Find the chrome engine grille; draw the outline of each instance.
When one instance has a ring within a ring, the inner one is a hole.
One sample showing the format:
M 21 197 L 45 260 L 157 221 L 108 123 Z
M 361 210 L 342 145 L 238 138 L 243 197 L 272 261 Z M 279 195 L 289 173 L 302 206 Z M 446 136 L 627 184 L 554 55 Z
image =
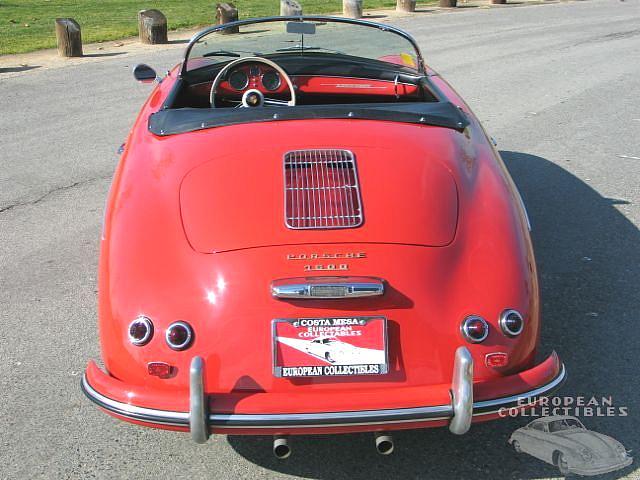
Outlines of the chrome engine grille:
M 288 227 L 294 229 L 324 229 L 357 227 L 363 223 L 361 200 L 355 160 L 352 152 L 347 150 L 318 150 L 301 150 L 287 152 L 284 157 L 285 212 L 285 222 Z

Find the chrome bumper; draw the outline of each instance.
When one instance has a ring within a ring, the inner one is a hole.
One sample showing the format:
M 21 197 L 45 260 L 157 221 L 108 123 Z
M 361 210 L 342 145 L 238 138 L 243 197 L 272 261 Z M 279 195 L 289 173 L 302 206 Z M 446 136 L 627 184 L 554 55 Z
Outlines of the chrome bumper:
M 451 390 L 453 417 L 448 427 L 452 433 L 459 435 L 466 433 L 469 429 L 471 425 L 473 414 L 473 360 L 471 355 L 466 347 L 460 347 L 456 350 Z
M 204 362 L 201 357 L 193 357 L 190 368 L 190 407 L 189 420 L 190 430 L 193 440 L 197 443 L 204 443 L 208 440 L 209 434 L 208 422 L 207 418 L 206 397 L 204 393 L 204 380 L 203 382 Z
M 452 404 L 410 408 L 312 413 L 276 414 L 223 414 L 206 412 L 207 401 L 203 386 L 204 361 L 199 356 L 192 359 L 190 373 L 190 412 L 178 412 L 145 408 L 110 399 L 95 390 L 83 375 L 81 387 L 86 396 L 100 407 L 112 413 L 130 419 L 154 424 L 189 428 L 194 440 L 199 443 L 206 442 L 211 428 L 240 429 L 301 428 L 379 425 L 450 420 L 449 429 L 456 434 L 463 434 L 468 430 L 474 417 L 495 414 L 511 407 L 521 407 L 524 403 L 534 402 L 540 398 L 547 396 L 561 385 L 567 375 L 563 364 L 557 376 L 550 382 L 538 388 L 517 395 L 473 403 L 473 362 L 469 351 L 463 346 L 456 351 L 451 392 Z

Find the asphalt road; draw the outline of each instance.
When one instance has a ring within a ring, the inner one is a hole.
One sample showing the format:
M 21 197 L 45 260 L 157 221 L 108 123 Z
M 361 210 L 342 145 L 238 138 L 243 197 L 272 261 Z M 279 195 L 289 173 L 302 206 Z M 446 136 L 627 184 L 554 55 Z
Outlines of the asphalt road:
M 129 67 L 142 60 L 163 69 L 178 61 L 179 49 L 159 53 L 111 56 L 101 61 L 55 69 L 36 69 L 0 80 L 0 478 L 270 478 L 290 476 L 319 479 L 358 478 L 543 478 L 557 475 L 555 468 L 511 451 L 505 442 L 513 430 L 527 422 L 520 419 L 474 426 L 466 436 L 454 437 L 445 429 L 397 433 L 395 454 L 388 458 L 376 455 L 370 435 L 295 438 L 293 457 L 283 463 L 272 458 L 269 438 L 214 437 L 204 446 L 194 445 L 188 435 L 141 428 L 115 421 L 94 408 L 79 392 L 79 379 L 87 359 L 99 357 L 96 323 L 96 262 L 103 204 L 117 158 L 116 153 L 149 89 L 133 82 Z M 588 428 L 612 435 L 637 453 L 640 449 L 640 384 L 638 377 L 640 286 L 640 10 L 639 0 L 594 0 L 590 1 L 488 9 L 467 9 L 449 14 L 421 14 L 395 22 L 416 36 L 427 60 L 461 92 L 496 140 L 529 208 L 543 289 L 544 313 L 543 346 L 559 350 L 571 373 L 563 394 L 611 397 L 615 405 L 628 407 L 628 417 L 582 417 Z M 637 464 L 607 476 L 638 478 Z

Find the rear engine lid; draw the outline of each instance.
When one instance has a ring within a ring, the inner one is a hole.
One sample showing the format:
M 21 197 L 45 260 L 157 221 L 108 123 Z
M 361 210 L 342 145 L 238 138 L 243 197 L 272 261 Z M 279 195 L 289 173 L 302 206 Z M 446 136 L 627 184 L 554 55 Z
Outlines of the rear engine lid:
M 338 242 L 407 244 L 438 247 L 448 245 L 454 239 L 458 213 L 457 189 L 453 176 L 440 161 L 417 154 L 410 147 L 379 148 L 355 147 L 290 150 L 279 148 L 238 152 L 237 156 L 219 158 L 200 165 L 186 175 L 181 185 L 180 204 L 184 228 L 189 242 L 196 251 L 210 253 L 274 245 L 334 243 Z

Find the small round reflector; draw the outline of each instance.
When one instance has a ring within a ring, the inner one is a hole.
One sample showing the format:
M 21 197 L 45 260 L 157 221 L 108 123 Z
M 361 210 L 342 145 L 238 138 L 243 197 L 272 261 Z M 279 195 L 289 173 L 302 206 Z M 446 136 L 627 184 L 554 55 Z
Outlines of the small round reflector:
M 188 347 L 192 340 L 193 335 L 191 327 L 188 323 L 181 321 L 171 323 L 166 332 L 166 340 L 168 345 L 175 350 L 182 350 Z
M 129 339 L 134 345 L 139 346 L 145 345 L 151 338 L 153 334 L 153 325 L 150 319 L 144 316 L 140 316 L 129 324 L 128 335 Z
M 517 336 L 522 333 L 524 326 L 524 321 L 522 315 L 518 311 L 514 310 L 505 310 L 500 316 L 499 323 L 501 328 L 503 332 L 506 336 L 513 337 Z
M 489 331 L 489 327 L 486 321 L 482 317 L 473 315 L 465 318 L 461 325 L 461 333 L 466 340 L 472 343 L 478 343 L 483 341 L 487 338 Z

